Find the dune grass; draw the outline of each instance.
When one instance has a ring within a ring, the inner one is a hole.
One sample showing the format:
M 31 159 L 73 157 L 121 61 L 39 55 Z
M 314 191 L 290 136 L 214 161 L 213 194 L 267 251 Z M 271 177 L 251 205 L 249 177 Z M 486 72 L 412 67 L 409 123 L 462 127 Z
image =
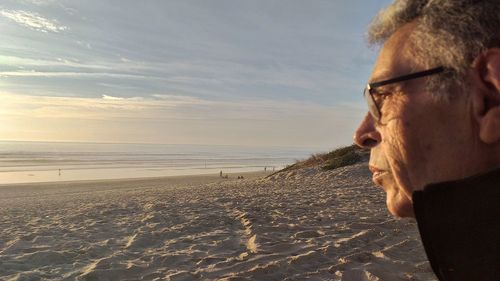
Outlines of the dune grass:
M 326 170 L 332 170 L 338 168 L 355 164 L 363 160 L 363 152 L 360 148 L 355 145 L 339 148 L 327 153 L 326 158 L 326 164 L 322 168 Z
M 304 168 L 316 166 L 320 166 L 323 170 L 331 170 L 346 166 L 352 165 L 363 161 L 369 158 L 369 151 L 362 149 L 357 146 L 353 144 L 349 146 L 339 148 L 327 153 L 314 154 L 306 160 L 299 161 L 277 172 L 282 172 L 294 170 Z

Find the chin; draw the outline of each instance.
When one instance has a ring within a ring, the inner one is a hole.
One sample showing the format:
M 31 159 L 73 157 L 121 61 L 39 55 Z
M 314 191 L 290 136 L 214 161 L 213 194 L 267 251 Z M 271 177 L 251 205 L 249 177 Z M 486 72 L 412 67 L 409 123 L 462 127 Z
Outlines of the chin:
M 394 178 L 391 173 L 386 176 L 378 179 L 380 181 L 375 184 L 383 187 L 383 188 L 386 193 L 386 204 L 389 211 L 393 216 L 398 217 L 414 217 L 414 213 L 412 201 L 406 194 L 403 189 L 399 187 L 396 183 Z
M 398 194 L 392 196 L 389 194 L 387 194 L 387 199 L 386 203 L 388 209 L 391 214 L 397 217 L 414 217 L 414 212 L 412 202 L 406 197 L 405 196 L 398 193 Z

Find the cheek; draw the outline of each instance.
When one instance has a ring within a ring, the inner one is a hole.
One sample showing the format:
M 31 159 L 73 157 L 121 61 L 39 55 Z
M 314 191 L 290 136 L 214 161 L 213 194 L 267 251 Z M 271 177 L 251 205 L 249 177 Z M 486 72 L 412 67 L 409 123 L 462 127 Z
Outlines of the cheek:
M 395 120 L 388 124 L 384 131 L 382 141 L 382 146 L 384 150 L 392 165 L 399 166 L 405 166 L 408 156 L 408 147 L 410 144 L 411 138 L 408 133 L 408 129 L 400 120 Z
M 421 172 L 422 167 L 425 167 L 426 159 L 425 160 L 426 154 L 422 152 L 421 145 L 421 139 L 418 135 L 414 133 L 411 122 L 405 121 L 395 119 L 386 126 L 382 142 L 382 146 L 388 161 L 397 186 L 407 197 L 411 198 L 411 194 L 419 184 L 418 178 L 411 175 L 422 173 Z
M 434 180 L 436 171 L 442 169 L 444 151 L 446 151 L 450 144 L 443 141 L 444 137 L 444 131 L 442 126 L 437 126 L 438 121 L 430 119 L 428 114 L 424 114 L 413 116 L 413 121 L 405 121 L 399 129 L 401 132 L 401 142 L 405 144 L 401 147 L 402 161 L 406 168 L 408 180 L 411 185 L 409 192 L 422 189 L 428 184 Z
M 412 125 L 411 118 L 405 109 L 406 105 L 404 101 L 400 100 L 390 104 L 393 106 L 388 111 L 386 122 L 381 131 L 382 139 L 382 146 L 383 146 L 387 156 L 399 166 L 404 165 L 407 161 L 411 146 L 411 144 L 415 137 L 412 132 Z

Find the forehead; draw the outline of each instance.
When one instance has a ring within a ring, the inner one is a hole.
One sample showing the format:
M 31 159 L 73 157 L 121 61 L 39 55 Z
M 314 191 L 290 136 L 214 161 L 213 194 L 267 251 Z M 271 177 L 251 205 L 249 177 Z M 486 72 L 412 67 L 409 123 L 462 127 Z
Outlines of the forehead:
M 411 44 L 409 40 L 411 34 L 415 28 L 415 24 L 410 23 L 403 26 L 394 33 L 386 42 L 383 46 L 380 52 L 374 67 L 370 80 L 370 82 L 378 81 L 409 73 L 416 66 L 411 58 Z

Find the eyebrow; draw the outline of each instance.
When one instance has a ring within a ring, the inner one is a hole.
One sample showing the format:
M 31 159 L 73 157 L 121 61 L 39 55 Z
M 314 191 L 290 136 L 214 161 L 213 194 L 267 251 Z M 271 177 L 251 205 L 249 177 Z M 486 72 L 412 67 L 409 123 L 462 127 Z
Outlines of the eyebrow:
M 399 76 L 385 80 L 380 81 L 372 82 L 370 84 L 373 88 L 382 86 L 394 83 L 402 82 L 404 81 L 418 78 L 443 72 L 445 68 L 441 66 L 439 67 L 438 67 L 422 71 L 410 73 L 405 75 Z
M 376 74 L 372 75 L 368 81 L 369 84 L 376 82 L 386 80 L 386 77 L 392 77 L 391 74 L 391 73 L 388 69 L 384 69 L 384 70 L 379 71 L 378 70 Z

